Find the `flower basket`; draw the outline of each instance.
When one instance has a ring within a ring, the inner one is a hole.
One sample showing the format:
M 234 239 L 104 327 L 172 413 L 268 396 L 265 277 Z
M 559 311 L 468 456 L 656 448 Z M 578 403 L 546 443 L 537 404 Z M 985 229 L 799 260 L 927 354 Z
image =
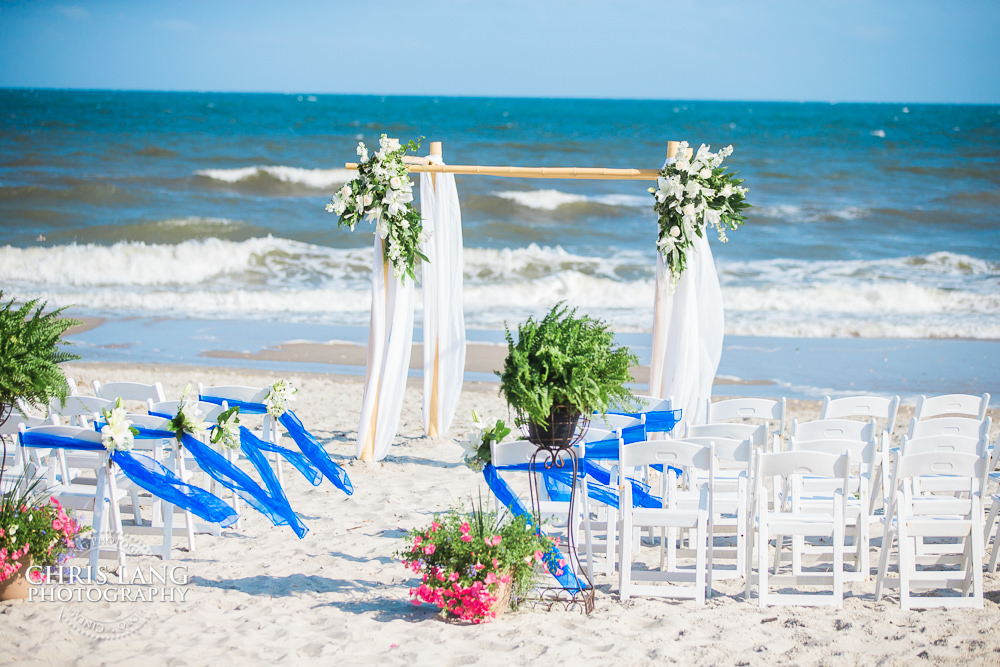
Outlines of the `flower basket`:
M 32 562 L 30 554 L 25 554 L 15 561 L 18 565 L 18 569 L 11 574 L 4 580 L 0 582 L 0 601 L 20 599 L 26 599 L 29 597 L 30 585 L 27 574 Z

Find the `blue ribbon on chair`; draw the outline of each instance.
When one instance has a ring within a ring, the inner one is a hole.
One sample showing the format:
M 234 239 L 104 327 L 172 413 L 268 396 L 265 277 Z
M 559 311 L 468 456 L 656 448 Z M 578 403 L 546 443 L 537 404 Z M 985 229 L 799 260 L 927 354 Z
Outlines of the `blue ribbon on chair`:
M 498 500 L 516 516 L 524 516 L 530 524 L 534 522 L 534 517 L 524 506 L 516 495 L 498 473 L 498 469 L 491 464 L 487 464 L 483 469 L 483 475 L 488 486 Z M 573 593 L 579 592 L 584 584 L 567 566 L 567 562 L 558 548 L 552 544 L 543 559 L 550 572 L 564 589 Z M 518 466 L 505 467 L 503 469 L 519 469 Z M 523 469 L 527 470 L 526 463 Z
M 595 497 L 594 493 L 589 494 L 591 497 L 619 508 L 619 497 L 616 489 L 611 486 L 611 471 L 589 459 L 583 461 L 584 473 L 597 484 L 588 481 L 588 489 L 592 487 L 598 489 L 600 493 L 605 494 L 607 498 Z M 626 481 L 631 485 L 634 505 L 649 508 L 662 508 L 662 499 L 652 494 L 649 485 L 634 479 L 626 477 Z
M 308 432 L 294 413 L 288 409 L 278 419 L 309 462 L 318 469 L 336 486 L 349 495 L 353 494 L 353 486 L 345 470 L 331 459 L 312 434 Z M 206 395 L 200 395 L 199 400 L 221 405 L 225 401 L 229 407 L 238 406 L 241 412 L 247 414 L 266 414 L 267 410 L 265 404 L 249 402 Z M 310 476 L 302 472 L 315 485 Z M 287 459 L 294 465 L 293 459 Z
M 263 460 L 270 470 L 270 466 L 263 457 L 252 457 L 247 453 L 248 449 L 262 450 L 277 453 L 282 456 L 292 465 L 314 486 L 321 484 L 324 475 L 315 467 L 310 462 L 303 454 L 269 442 L 259 438 L 247 428 L 240 426 L 241 449 L 249 460 Z M 260 467 L 255 464 L 260 473 Z
M 130 480 L 158 498 L 190 512 L 207 521 L 227 527 L 235 523 L 239 517 L 234 509 L 221 499 L 201 488 L 184 482 L 168 469 L 149 456 L 132 452 L 111 451 L 110 458 Z M 29 431 L 20 434 L 20 443 L 26 447 L 50 447 L 74 450 L 95 451 L 105 451 L 99 444 L 61 436 L 33 433 Z
M 191 454 L 200 468 L 224 486 L 236 492 L 249 505 L 269 519 L 275 525 L 289 525 L 299 538 L 304 537 L 308 530 L 291 507 L 283 491 L 275 495 L 264 490 L 250 476 L 212 448 L 184 432 L 181 442 Z M 137 437 L 154 438 L 176 438 L 175 433 L 167 430 L 147 429 L 139 427 Z M 269 472 L 271 466 L 265 466 Z
M 633 412 L 609 411 L 609 414 L 623 415 L 638 418 L 645 416 L 645 429 L 649 432 L 670 432 L 682 418 L 682 410 L 657 410 L 645 412 Z

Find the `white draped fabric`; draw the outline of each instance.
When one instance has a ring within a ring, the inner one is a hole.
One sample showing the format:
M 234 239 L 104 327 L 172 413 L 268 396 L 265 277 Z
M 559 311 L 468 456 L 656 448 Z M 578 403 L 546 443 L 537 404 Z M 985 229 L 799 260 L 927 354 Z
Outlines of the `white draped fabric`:
M 400 417 L 412 345 L 414 294 L 414 281 L 407 276 L 405 282 L 393 277 L 390 265 L 384 262 L 382 240 L 376 233 L 372 274 L 372 299 L 365 388 L 363 397 L 356 452 L 358 458 L 365 461 L 379 461 L 386 456 L 396 433 Z
M 709 243 L 706 238 L 697 237 L 693 247 L 687 252 L 687 268 L 681 275 L 675 288 L 671 289 L 671 277 L 662 256 L 658 252 L 650 378 L 650 394 L 663 398 L 672 397 L 676 408 L 683 409 L 683 420 L 689 424 L 702 423 L 706 416 L 706 404 L 711 395 L 713 381 L 721 358 L 724 333 L 724 312 L 721 289 Z
M 434 437 L 446 434 L 451 425 L 462 389 L 466 351 L 466 335 L 463 306 L 463 244 L 460 208 L 454 174 L 420 174 L 420 201 L 424 227 L 430 231 L 429 241 L 423 249 L 429 261 L 423 263 L 422 283 L 424 311 L 424 367 L 423 422 L 425 434 Z M 444 164 L 440 157 L 432 154 L 429 159 L 433 164 Z

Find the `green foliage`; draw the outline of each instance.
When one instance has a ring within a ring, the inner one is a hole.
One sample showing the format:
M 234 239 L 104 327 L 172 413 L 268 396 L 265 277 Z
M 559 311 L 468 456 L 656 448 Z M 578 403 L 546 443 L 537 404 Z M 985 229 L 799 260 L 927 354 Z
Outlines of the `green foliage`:
M 80 358 L 79 356 L 59 350 L 60 338 L 67 329 L 80 322 L 60 317 L 64 307 L 42 314 L 46 304 L 34 298 L 19 308 L 15 308 L 13 299 L 3 305 L 3 292 L 0 290 L 0 403 L 13 404 L 17 398 L 33 405 L 44 407 L 52 396 L 64 400 L 68 393 L 68 387 L 63 373 L 56 364 Z
M 630 367 L 638 363 L 637 357 L 626 347 L 615 348 L 613 334 L 604 323 L 586 316 L 579 316 L 560 302 L 540 322 L 530 318 L 518 327 L 518 340 L 514 341 L 510 329 L 506 329 L 508 352 L 500 378 L 500 392 L 521 419 L 545 426 L 554 406 L 570 407 L 583 413 L 604 412 L 613 404 L 631 404 L 634 398 L 624 384 L 631 381 Z

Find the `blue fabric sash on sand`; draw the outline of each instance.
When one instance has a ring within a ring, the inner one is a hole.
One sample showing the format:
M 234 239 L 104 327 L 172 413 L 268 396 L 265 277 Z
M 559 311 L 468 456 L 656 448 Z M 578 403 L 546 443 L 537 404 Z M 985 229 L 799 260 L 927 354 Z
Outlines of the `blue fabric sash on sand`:
M 333 461 L 312 434 L 308 432 L 294 413 L 289 410 L 282 414 L 278 419 L 309 462 L 314 466 L 336 486 L 349 495 L 353 494 L 353 486 L 345 470 Z M 242 414 L 267 414 L 266 406 L 261 403 L 255 403 L 204 395 L 200 395 L 199 400 L 221 405 L 225 401 L 229 407 L 238 406 Z M 296 454 L 284 448 L 268 449 L 268 451 L 276 451 L 298 467 L 285 453 Z M 316 485 L 311 476 L 299 468 L 310 482 Z M 268 448 L 277 447 L 268 443 Z
M 181 442 L 204 472 L 227 488 L 233 490 L 248 504 L 266 517 L 275 525 L 289 525 L 299 538 L 304 537 L 308 530 L 291 507 L 283 491 L 278 484 L 273 472 L 265 460 L 263 466 L 259 466 L 248 452 L 254 452 L 260 457 L 260 452 L 250 448 L 244 452 L 259 471 L 263 468 L 262 476 L 268 489 L 264 489 L 242 470 L 212 448 L 185 432 Z M 171 431 L 139 428 L 137 438 L 176 438 L 175 433 Z
M 152 494 L 205 520 L 226 527 L 235 523 L 238 518 L 236 511 L 221 499 L 199 487 L 185 483 L 171 471 L 149 456 L 133 452 L 111 451 L 110 458 L 131 481 Z M 20 443 L 26 447 L 38 447 L 90 451 L 105 451 L 101 444 L 49 434 L 36 434 L 29 431 L 20 434 Z

